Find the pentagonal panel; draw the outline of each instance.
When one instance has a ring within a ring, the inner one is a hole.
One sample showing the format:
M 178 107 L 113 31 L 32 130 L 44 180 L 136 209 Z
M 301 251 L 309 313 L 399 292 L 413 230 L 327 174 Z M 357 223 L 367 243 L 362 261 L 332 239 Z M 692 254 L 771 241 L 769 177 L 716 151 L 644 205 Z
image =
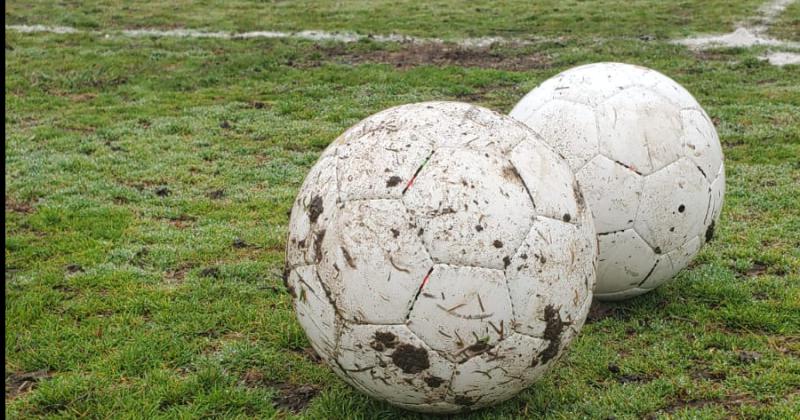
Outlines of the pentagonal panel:
M 678 248 L 668 253 L 668 255 L 672 263 L 673 272 L 671 277 L 675 275 L 687 266 L 698 252 L 702 244 L 700 237 L 694 237 Z
M 338 359 L 339 364 L 353 381 L 358 382 L 371 396 L 381 399 L 391 398 L 392 403 L 421 404 L 443 402 L 454 368 L 453 364 L 433 351 L 404 325 L 352 325 L 344 328 L 340 340 Z
M 339 330 L 334 307 L 327 298 L 326 291 L 319 282 L 315 266 L 311 265 L 296 267 L 288 275 L 287 282 L 291 292 L 295 296 L 294 303 L 295 309 L 299 322 L 308 336 L 310 342 L 319 355 L 325 358 L 333 354 L 336 346 L 337 334 Z
M 544 340 L 526 336 L 521 334 L 513 334 L 505 339 L 495 346 L 459 365 L 453 380 L 448 401 L 458 402 L 468 408 L 473 409 L 506 400 L 533 383 L 540 375 L 531 375 L 534 362 L 549 344 Z
M 631 228 L 623 231 L 606 234 L 599 236 L 598 282 L 595 288 L 595 295 L 601 299 L 604 295 L 637 286 L 643 281 L 654 266 L 658 257 L 650 246 Z
M 425 283 L 408 319 L 409 328 L 433 349 L 445 352 L 454 360 L 464 360 L 494 345 L 511 331 L 512 311 L 504 276 L 502 271 L 475 267 L 458 267 L 446 265 L 436 265 Z
M 516 171 L 509 176 L 520 176 L 533 201 L 537 214 L 568 222 L 574 220 L 577 215 L 577 203 L 573 186 L 574 176 L 566 162 L 542 142 L 531 138 L 522 142 L 513 149 L 509 158 L 513 167 L 509 170 Z
M 704 112 L 698 109 L 687 109 L 681 111 L 681 117 L 683 121 L 682 141 L 685 155 L 693 161 L 700 169 L 709 182 L 713 181 L 721 166 L 723 157 L 720 142 L 716 131 L 712 123 Z
M 590 107 L 578 103 L 560 100 L 553 100 L 544 104 L 534 112 L 527 114 L 516 114 L 514 110 L 510 115 L 518 119 L 538 133 L 545 142 L 566 158 L 573 171 L 577 170 L 599 153 L 597 127 L 594 111 Z
M 655 249 L 659 249 L 664 253 L 671 251 L 704 231 L 705 227 L 703 223 L 709 208 L 709 185 L 704 176 L 688 158 L 683 159 L 645 178 L 642 200 L 637 215 L 634 227 L 641 237 Z
M 467 265 L 501 269 L 522 241 L 534 216 L 533 206 L 523 183 L 511 164 L 500 155 L 488 150 L 482 152 L 460 149 L 438 149 L 403 197 L 410 213 L 416 216 L 422 237 L 434 261 L 459 265 Z
M 315 263 L 320 257 L 317 252 L 328 225 L 336 211 L 337 195 L 337 188 L 335 159 L 331 157 L 323 157 L 312 168 L 306 178 L 294 203 L 291 213 L 289 224 L 289 234 L 287 246 L 287 263 L 291 267 Z
M 331 226 L 322 245 L 324 257 L 319 265 L 322 277 L 332 283 L 329 288 L 333 294 L 342 315 L 349 320 L 371 323 L 402 323 L 406 317 L 411 303 L 423 279 L 433 265 L 418 235 L 418 228 L 399 200 L 365 200 L 345 203 Z
M 634 86 L 623 90 L 597 107 L 600 153 L 631 168 L 644 175 L 652 173 L 674 162 L 682 156 L 680 109 L 659 95 L 649 90 Z
M 576 226 L 546 218 L 542 218 L 537 220 L 506 271 L 507 278 L 515 320 L 514 330 L 535 337 L 542 337 L 548 327 L 546 312 L 548 307 L 559 312 L 559 317 L 562 322 L 571 324 L 581 317 L 580 310 L 584 301 L 590 299 L 594 273 L 595 244 L 593 240 L 586 240 L 580 236 L 583 234 Z
M 353 137 L 347 142 L 340 145 L 337 152 L 337 168 L 340 185 L 340 192 L 343 200 L 390 198 L 399 198 L 418 168 L 430 155 L 433 149 L 432 142 L 418 133 L 411 127 L 390 128 L 379 127 L 358 137 Z
M 633 223 L 642 193 L 643 178 L 634 171 L 603 156 L 597 156 L 581 169 L 576 175 L 586 201 L 594 217 L 594 224 L 598 233 L 603 233 L 617 231 L 633 227 Z

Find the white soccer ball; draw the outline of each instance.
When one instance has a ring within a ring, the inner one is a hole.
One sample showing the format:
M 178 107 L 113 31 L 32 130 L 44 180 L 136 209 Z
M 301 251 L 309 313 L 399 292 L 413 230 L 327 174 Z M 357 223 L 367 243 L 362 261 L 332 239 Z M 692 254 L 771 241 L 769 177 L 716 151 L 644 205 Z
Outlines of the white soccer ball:
M 361 121 L 333 142 L 308 174 L 292 209 L 287 250 L 287 286 L 293 295 L 297 316 L 313 347 L 341 378 L 368 395 L 410 410 L 444 413 L 479 408 L 510 398 L 546 372 L 583 325 L 590 304 L 596 260 L 596 241 L 592 221 L 568 164 L 540 140 L 533 131 L 511 118 L 480 107 L 450 102 L 430 102 L 393 107 Z
M 722 149 L 713 123 L 692 95 L 676 82 L 656 71 L 638 66 L 616 63 L 597 63 L 570 69 L 546 81 L 523 98 L 511 111 L 511 115 L 531 127 L 568 160 L 582 188 L 594 217 L 600 249 L 595 297 L 606 300 L 624 299 L 644 293 L 666 282 L 687 265 L 703 244 L 712 238 L 722 209 L 725 181 Z

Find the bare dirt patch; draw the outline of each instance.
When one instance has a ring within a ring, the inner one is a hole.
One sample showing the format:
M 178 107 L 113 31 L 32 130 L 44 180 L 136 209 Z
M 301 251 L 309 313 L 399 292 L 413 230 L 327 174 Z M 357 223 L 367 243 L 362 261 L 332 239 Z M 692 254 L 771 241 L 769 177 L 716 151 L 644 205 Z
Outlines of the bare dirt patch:
M 6 375 L 5 382 L 6 401 L 12 400 L 20 395 L 31 391 L 43 380 L 49 379 L 53 373 L 49 371 L 45 369 L 32 372 L 17 372 Z
M 398 68 L 410 68 L 424 65 L 443 66 L 475 67 L 508 70 L 522 70 L 548 68 L 552 66 L 552 59 L 548 54 L 533 52 L 503 52 L 490 46 L 469 48 L 461 46 L 448 44 L 407 44 L 396 50 L 353 51 L 342 45 L 326 46 L 317 46 L 316 51 L 323 58 L 310 62 L 311 66 L 320 65 L 326 61 L 331 61 L 342 64 L 365 64 L 369 63 L 388 64 Z
M 694 398 L 685 399 L 679 398 L 661 410 L 658 411 L 671 414 L 686 409 L 699 409 L 711 405 L 720 405 L 727 411 L 732 411 L 743 405 L 758 405 L 759 401 L 749 396 L 743 395 L 730 395 L 722 397 L 702 399 Z
M 19 201 L 11 197 L 6 196 L 5 201 L 5 208 L 6 212 L 11 212 L 28 214 L 33 212 L 34 208 L 32 204 L 27 202 Z
M 275 385 L 278 391 L 277 395 L 273 399 L 273 403 L 277 408 L 289 411 L 296 414 L 302 411 L 309 405 L 319 392 L 317 387 L 310 385 L 300 385 L 283 383 Z
M 595 300 L 590 308 L 586 321 L 586 324 L 595 323 L 607 318 L 611 318 L 621 320 L 627 319 L 629 317 L 627 309 L 616 304 Z

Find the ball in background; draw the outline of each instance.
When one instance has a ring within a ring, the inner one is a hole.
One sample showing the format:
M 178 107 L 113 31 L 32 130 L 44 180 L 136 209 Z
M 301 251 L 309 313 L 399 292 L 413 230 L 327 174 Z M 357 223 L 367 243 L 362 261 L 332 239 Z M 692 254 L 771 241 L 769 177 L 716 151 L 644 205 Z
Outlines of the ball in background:
M 581 328 L 591 303 L 596 260 L 596 241 L 592 221 L 568 164 L 541 141 L 538 135 L 514 119 L 480 107 L 450 102 L 430 102 L 395 107 L 368 117 L 345 132 L 326 149 L 305 180 L 292 209 L 287 250 L 287 285 L 292 293 L 297 316 L 313 347 L 340 377 L 365 394 L 410 410 L 446 413 L 485 407 L 511 397 L 546 373 Z
M 725 176 L 721 145 L 712 121 L 691 94 L 673 80 L 656 71 L 639 66 L 617 63 L 598 63 L 572 68 L 549 79 L 529 93 L 515 106 L 510 115 L 529 126 L 568 160 L 581 186 L 594 217 L 600 249 L 595 297 L 606 300 L 624 299 L 645 293 L 670 279 L 690 262 L 704 243 L 712 239 L 721 211 L 725 186 Z

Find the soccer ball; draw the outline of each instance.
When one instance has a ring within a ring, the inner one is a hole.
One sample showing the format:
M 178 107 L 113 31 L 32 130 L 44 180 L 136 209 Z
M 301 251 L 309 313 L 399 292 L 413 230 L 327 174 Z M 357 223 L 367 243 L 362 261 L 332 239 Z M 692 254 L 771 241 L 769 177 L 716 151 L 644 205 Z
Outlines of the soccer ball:
M 722 209 L 725 181 L 722 150 L 713 123 L 695 99 L 676 82 L 654 70 L 620 63 L 598 63 L 570 69 L 546 81 L 523 98 L 512 110 L 511 115 L 531 127 L 567 159 L 579 182 L 594 217 L 600 248 L 595 297 L 605 300 L 623 299 L 644 293 L 667 281 L 687 265 L 704 243 L 712 239 Z
M 365 394 L 410 410 L 445 413 L 479 408 L 510 398 L 548 370 L 580 329 L 590 307 L 596 260 L 596 241 L 592 221 L 568 164 L 540 140 L 533 131 L 511 118 L 480 107 L 450 102 L 430 102 L 395 107 L 369 117 L 345 132 L 326 149 L 305 180 L 292 209 L 287 250 L 287 286 L 293 296 L 297 316 L 313 347 L 341 378 Z

